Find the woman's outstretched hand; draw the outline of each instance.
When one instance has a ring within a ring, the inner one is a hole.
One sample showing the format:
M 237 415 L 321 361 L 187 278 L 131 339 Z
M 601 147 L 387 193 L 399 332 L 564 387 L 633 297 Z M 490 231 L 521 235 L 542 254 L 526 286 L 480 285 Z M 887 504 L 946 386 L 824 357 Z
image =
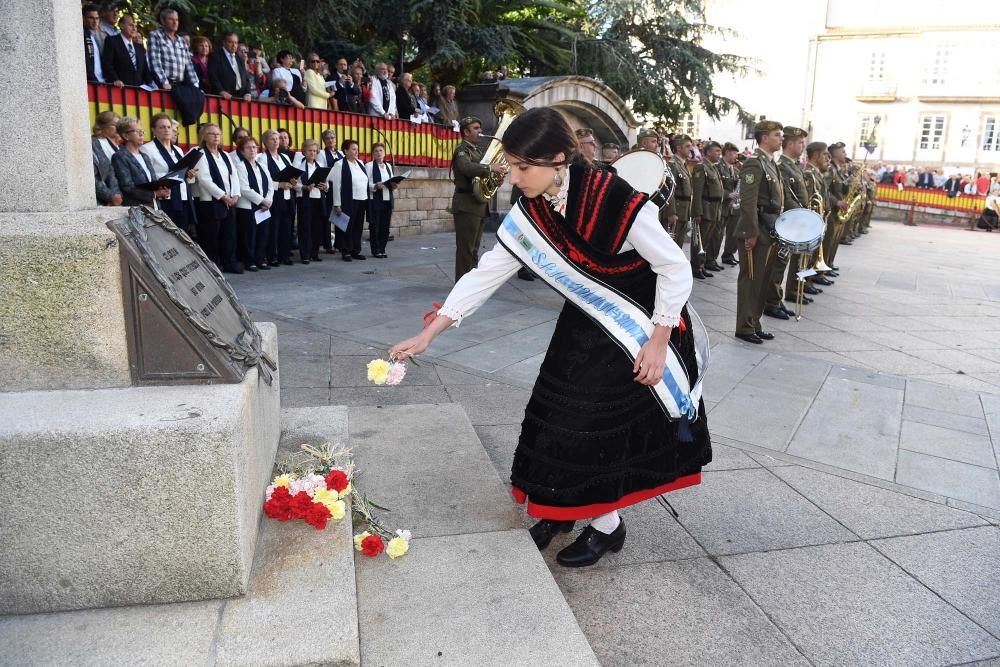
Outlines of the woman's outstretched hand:
M 662 378 L 666 360 L 666 356 L 670 338 L 671 328 L 658 325 L 654 328 L 654 333 L 650 338 L 641 348 L 634 364 L 633 371 L 636 375 L 634 380 L 641 384 L 649 386 L 657 384 Z
M 423 353 L 429 345 L 430 341 L 425 339 L 425 335 L 421 334 L 400 342 L 390 348 L 389 353 L 391 358 L 396 361 L 402 361 L 409 357 Z

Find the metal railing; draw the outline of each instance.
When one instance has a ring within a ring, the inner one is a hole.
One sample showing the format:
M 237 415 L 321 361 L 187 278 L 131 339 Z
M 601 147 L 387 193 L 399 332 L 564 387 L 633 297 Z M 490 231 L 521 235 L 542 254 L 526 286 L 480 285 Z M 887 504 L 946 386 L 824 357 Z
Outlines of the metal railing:
M 440 168 L 449 168 L 453 152 L 461 137 L 452 127 L 425 123 L 414 123 L 408 120 L 392 120 L 360 114 L 308 108 L 303 109 L 267 102 L 206 96 L 205 106 L 199 123 L 211 122 L 220 126 L 227 149 L 231 149 L 228 138 L 237 127 L 246 128 L 258 141 L 264 130 L 284 128 L 290 132 L 294 149 L 307 139 L 321 140 L 321 132 L 332 127 L 337 133 L 338 145 L 349 138 L 358 142 L 362 158 L 370 158 L 372 144 L 388 140 L 390 156 L 395 165 Z M 138 118 L 146 131 L 146 137 L 152 137 L 150 120 L 156 113 L 165 112 L 175 117 L 173 99 L 168 91 L 147 91 L 141 88 L 127 86 L 119 88 L 109 84 L 87 83 L 91 123 L 100 111 L 111 110 L 122 116 L 128 115 Z M 183 147 L 198 145 L 197 125 L 181 126 L 177 143 Z

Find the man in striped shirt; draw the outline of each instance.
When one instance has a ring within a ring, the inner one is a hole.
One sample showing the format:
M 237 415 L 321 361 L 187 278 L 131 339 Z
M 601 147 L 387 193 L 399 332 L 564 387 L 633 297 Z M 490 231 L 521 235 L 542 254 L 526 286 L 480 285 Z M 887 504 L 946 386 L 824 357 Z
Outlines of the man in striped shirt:
M 183 38 L 178 34 L 179 18 L 177 10 L 166 8 L 159 13 L 161 27 L 149 34 L 149 63 L 155 80 L 163 90 L 171 90 L 172 84 L 186 81 L 195 86 L 199 86 L 199 79 L 193 67 L 191 52 Z

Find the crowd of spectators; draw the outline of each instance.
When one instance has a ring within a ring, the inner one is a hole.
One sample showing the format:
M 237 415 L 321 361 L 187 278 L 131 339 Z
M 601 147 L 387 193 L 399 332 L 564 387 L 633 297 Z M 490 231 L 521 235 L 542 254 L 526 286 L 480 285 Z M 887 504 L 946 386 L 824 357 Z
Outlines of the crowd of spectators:
M 885 164 L 879 162 L 875 169 L 879 184 L 894 185 L 901 190 L 905 187 L 944 191 L 948 197 L 973 196 L 1000 196 L 1000 183 L 996 174 L 991 174 L 981 171 L 974 174 L 964 173 L 954 170 L 948 173 L 941 167 L 935 168 Z
M 120 86 L 143 86 L 149 89 L 173 90 L 179 85 L 189 85 L 208 95 L 269 102 L 303 108 L 329 109 L 422 123 L 434 123 L 452 126 L 457 132 L 460 115 L 455 86 L 417 82 L 409 72 L 397 76 L 395 65 L 379 61 L 371 68 L 360 58 L 350 62 L 344 56 L 334 59 L 332 64 L 315 52 L 307 52 L 303 58 L 286 48 L 269 57 L 261 47 L 241 42 L 238 33 L 225 33 L 217 48 L 208 37 L 179 33 L 180 20 L 176 9 L 163 9 L 159 15 L 160 26 L 145 38 L 131 15 L 121 13 L 116 3 L 83 5 L 85 55 L 88 80 Z M 484 73 L 483 83 L 492 83 L 507 78 L 507 67 Z

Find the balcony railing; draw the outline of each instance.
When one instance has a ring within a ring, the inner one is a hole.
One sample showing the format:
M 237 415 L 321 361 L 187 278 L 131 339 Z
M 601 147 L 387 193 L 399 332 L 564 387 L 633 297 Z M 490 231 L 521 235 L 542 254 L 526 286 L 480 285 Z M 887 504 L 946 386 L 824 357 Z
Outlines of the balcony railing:
M 897 95 L 897 87 L 894 83 L 874 81 L 866 81 L 861 87 L 857 95 L 858 99 L 870 99 L 883 101 L 896 99 Z
M 332 128 L 337 132 L 338 144 L 348 139 L 358 141 L 362 158 L 369 160 L 372 144 L 380 142 L 388 145 L 390 158 L 396 165 L 443 168 L 449 168 L 453 152 L 461 136 L 450 127 L 425 123 L 418 124 L 407 120 L 391 120 L 359 114 L 316 109 L 302 109 L 270 103 L 206 96 L 206 103 L 199 123 L 212 122 L 220 126 L 228 149 L 228 141 L 234 128 L 245 127 L 257 140 L 266 129 L 286 128 L 292 136 L 294 147 L 298 148 L 307 139 L 320 140 L 324 129 Z M 111 110 L 122 116 L 137 116 L 146 131 L 146 137 L 152 137 L 150 121 L 154 114 L 165 112 L 175 116 L 172 97 L 169 92 L 144 90 L 136 87 L 117 88 L 110 84 L 88 83 L 88 91 L 91 122 L 100 111 Z M 182 147 L 197 145 L 197 124 L 180 127 L 178 142 Z

